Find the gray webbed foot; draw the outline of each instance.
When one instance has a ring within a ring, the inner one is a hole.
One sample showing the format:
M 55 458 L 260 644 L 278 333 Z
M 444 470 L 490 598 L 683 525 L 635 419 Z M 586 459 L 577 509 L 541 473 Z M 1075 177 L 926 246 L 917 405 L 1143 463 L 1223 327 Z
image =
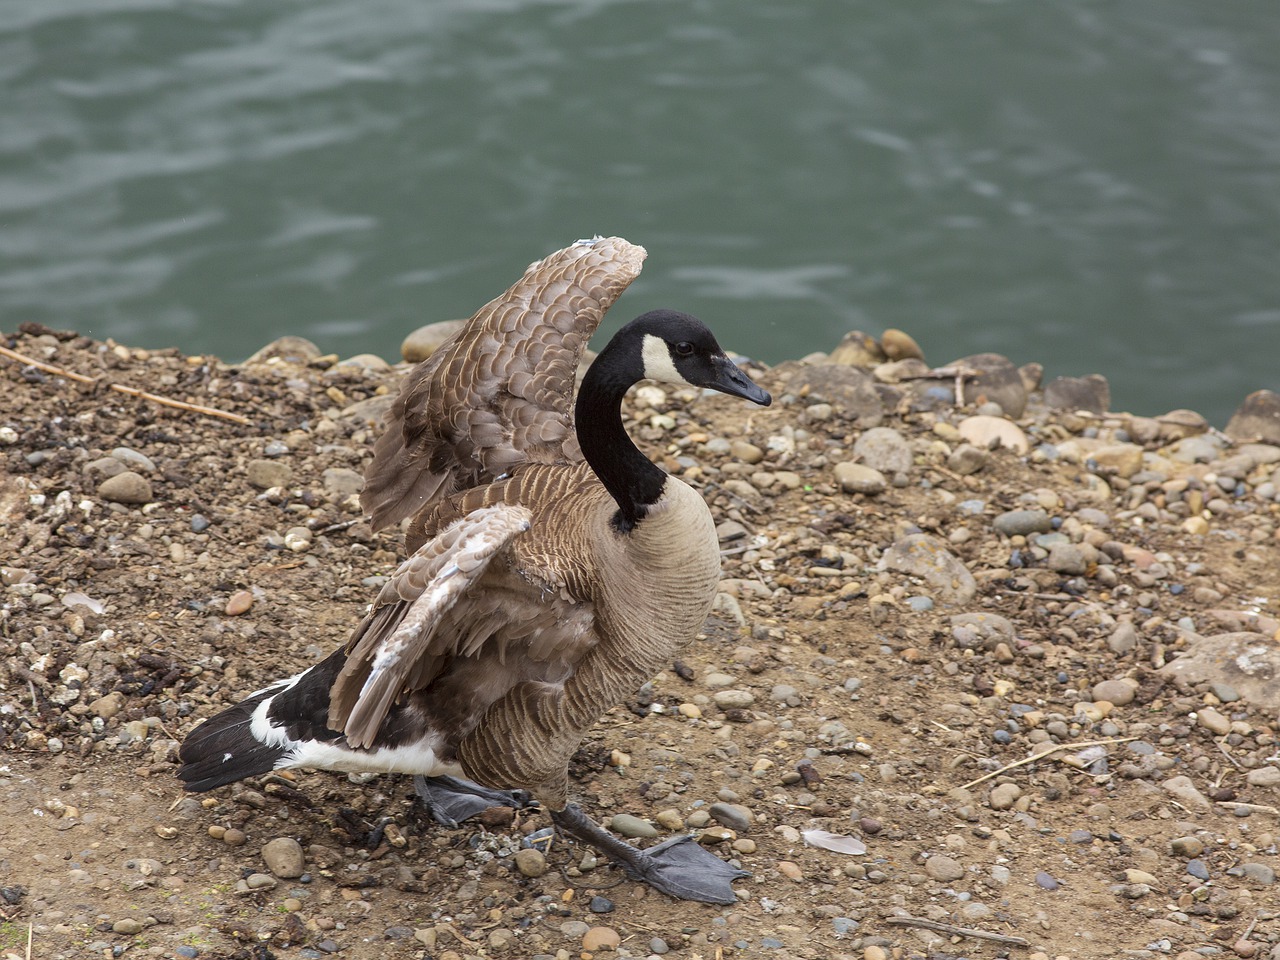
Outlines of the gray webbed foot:
M 466 780 L 452 777 L 431 777 L 415 776 L 414 786 L 426 812 L 435 822 L 450 829 L 456 829 L 461 822 L 492 807 L 505 806 L 524 808 L 535 803 L 526 790 L 504 791 L 484 787 Z

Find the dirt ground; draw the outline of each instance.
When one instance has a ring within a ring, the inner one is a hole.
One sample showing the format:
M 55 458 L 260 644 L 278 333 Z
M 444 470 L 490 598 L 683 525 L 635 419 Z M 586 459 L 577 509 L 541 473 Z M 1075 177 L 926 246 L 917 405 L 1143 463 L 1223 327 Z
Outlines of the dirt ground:
M 504 811 L 448 832 L 419 817 L 409 779 L 305 772 L 267 777 L 203 795 L 183 795 L 174 774 L 178 744 L 200 719 L 319 658 L 343 640 L 400 556 L 397 532 L 372 533 L 354 499 L 385 402 L 404 369 L 297 354 L 235 366 L 173 350 L 144 351 L 31 327 L 0 340 L 23 355 L 93 379 L 91 384 L 0 358 L 0 957 L 562 957 L 614 956 L 700 958 L 1279 956 L 1277 683 L 1253 692 L 1224 678 L 1177 680 L 1168 668 L 1204 637 L 1246 630 L 1273 647 L 1280 572 L 1276 503 L 1261 486 L 1276 466 L 1259 450 L 1234 491 L 1213 488 L 1225 466 L 1174 459 L 1175 434 L 1116 418 L 1029 412 L 1019 421 L 1033 452 L 987 451 L 976 473 L 955 468 L 956 426 L 972 408 L 916 409 L 888 388 L 882 423 L 908 441 L 912 462 L 879 493 L 847 493 L 833 473 L 867 425 L 775 371 L 757 371 L 779 401 L 763 411 L 730 400 L 648 392 L 629 408 L 632 434 L 651 456 L 702 489 L 722 526 L 726 588 L 705 634 L 676 664 L 603 718 L 574 761 L 576 797 L 600 820 L 631 813 L 666 833 L 687 830 L 750 873 L 731 908 L 676 902 L 634 884 L 572 843 L 553 842 L 540 875 L 526 876 L 514 863 L 521 837 L 549 823 L 538 811 Z M 915 533 L 945 546 L 975 578 L 971 598 L 885 563 L 892 547 Z M 1079 438 L 1142 445 L 1173 473 L 1110 477 L 1093 462 L 1045 454 Z M 999 532 L 997 516 L 1042 508 L 1086 560 L 1079 573 L 1026 535 Z M 261 850 L 275 838 L 294 838 L 306 853 L 303 876 L 275 876 Z M 244 422 L 162 405 L 108 388 L 112 382 L 240 416 Z

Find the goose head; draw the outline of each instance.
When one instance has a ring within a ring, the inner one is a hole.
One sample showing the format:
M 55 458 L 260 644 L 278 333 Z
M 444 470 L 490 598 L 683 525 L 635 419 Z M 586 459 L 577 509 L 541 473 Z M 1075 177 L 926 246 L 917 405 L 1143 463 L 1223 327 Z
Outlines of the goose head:
M 724 352 L 707 326 L 691 315 L 670 310 L 655 310 L 637 317 L 621 329 L 597 361 L 617 365 L 617 371 L 632 383 L 645 379 L 661 382 L 711 389 L 764 406 L 771 404 L 771 395 L 754 383 Z

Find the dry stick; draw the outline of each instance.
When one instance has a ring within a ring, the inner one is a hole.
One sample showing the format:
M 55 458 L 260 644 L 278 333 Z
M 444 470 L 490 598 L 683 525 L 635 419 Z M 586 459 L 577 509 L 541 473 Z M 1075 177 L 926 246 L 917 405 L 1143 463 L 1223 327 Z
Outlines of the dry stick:
M 1094 746 L 1116 744 L 1133 741 L 1138 737 L 1125 737 L 1072 743 L 1056 745 L 998 769 L 963 785 L 960 789 L 967 789 L 1000 775 L 1012 769 L 1046 758 L 1051 754 L 1065 750 L 1083 748 Z
M 1022 938 L 1004 935 L 971 928 L 966 928 L 915 917 L 889 917 L 885 921 L 889 925 L 916 927 L 955 936 L 985 940 L 1011 946 L 1030 947 L 1030 942 Z
M 171 399 L 117 383 L 107 383 L 108 387 L 115 391 L 163 405 L 187 411 L 225 419 L 244 425 L 250 425 L 252 421 L 242 416 L 208 407 Z M 86 384 L 94 384 L 98 382 L 93 378 L 49 364 L 40 361 L 4 347 L 0 345 L 0 355 L 28 365 L 45 372 Z
M 1233 809 L 1244 809 L 1269 813 L 1275 815 L 1280 816 L 1280 808 L 1273 806 L 1255 804 L 1236 801 L 1215 801 L 1217 805 Z

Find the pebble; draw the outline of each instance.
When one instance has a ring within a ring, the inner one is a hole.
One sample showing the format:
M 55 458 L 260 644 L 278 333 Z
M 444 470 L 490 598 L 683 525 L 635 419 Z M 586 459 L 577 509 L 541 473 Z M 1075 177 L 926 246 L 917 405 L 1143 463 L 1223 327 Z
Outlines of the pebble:
M 117 934 L 134 935 L 141 933 L 144 928 L 142 922 L 133 918 L 123 918 L 112 923 L 112 931 Z
M 1137 644 L 1138 638 L 1137 630 L 1132 623 L 1126 621 L 1120 623 L 1108 638 L 1108 646 L 1110 650 L 1118 655 L 1123 656 L 1133 651 Z
M 1231 732 L 1231 723 L 1229 719 L 1212 707 L 1205 707 L 1198 710 L 1196 719 L 1198 725 L 1216 736 L 1225 736 Z
M 1124 706 L 1129 704 L 1134 700 L 1136 691 L 1133 685 L 1123 680 L 1105 680 L 1094 685 L 1091 691 L 1094 701 L 1107 701 L 1117 706 Z
M 959 862 L 949 856 L 941 855 L 936 855 L 928 858 L 925 864 L 925 872 L 931 878 L 940 882 L 951 882 L 961 879 L 965 874 L 965 869 Z
M 1034 533 L 1048 533 L 1052 528 L 1051 519 L 1044 510 L 1023 509 L 1005 512 L 996 517 L 993 522 L 994 529 L 1005 537 L 1028 536 Z
M 968 476 L 979 472 L 986 467 L 990 460 L 989 454 L 984 450 L 968 443 L 962 443 L 948 456 L 947 465 L 948 469 L 961 476 Z
M 1212 809 L 1210 802 L 1199 790 L 1188 776 L 1181 775 L 1167 779 L 1161 783 L 1161 787 L 1176 800 L 1193 812 L 1206 813 Z
M 659 835 L 658 830 L 648 821 L 629 814 L 616 814 L 610 818 L 609 826 L 611 830 L 625 837 L 636 839 L 653 838 Z
M 225 844 L 232 847 L 236 847 L 244 845 L 247 841 L 247 835 L 242 831 L 236 828 L 228 828 L 223 833 L 221 838 Z
M 229 597 L 225 607 L 225 613 L 229 616 L 238 616 L 244 614 L 251 608 L 254 601 L 254 596 L 252 592 L 247 590 L 241 590 L 235 592 Z
M 1269 886 L 1276 883 L 1276 874 L 1274 868 L 1266 864 L 1255 862 L 1245 862 L 1229 871 L 1229 873 L 1238 870 L 1241 877 L 1252 882 Z
M 980 450 L 990 450 L 1003 447 L 1019 455 L 1025 455 L 1029 449 L 1029 443 L 1024 432 L 1016 424 L 1002 417 L 978 415 L 965 418 L 957 426 L 962 439 Z
M 931 590 L 936 601 L 950 605 L 963 606 L 973 598 L 977 590 L 976 582 L 962 561 L 951 553 L 944 541 L 927 534 L 910 534 L 893 544 L 884 554 L 880 562 L 881 569 L 892 570 L 924 580 Z
M 156 473 L 156 467 L 153 461 L 142 453 L 126 447 L 116 447 L 111 452 L 110 456 L 130 468 L 134 468 L 146 473 Z
M 881 472 L 863 464 L 845 461 L 836 463 L 832 471 L 843 492 L 872 496 L 882 493 L 887 487 L 887 480 Z
M 1021 788 L 1015 783 L 1003 783 L 997 785 L 989 792 L 988 801 L 993 810 L 1006 810 L 1012 807 L 1021 795 Z
M 417 363 L 428 358 L 463 327 L 465 320 L 458 319 L 434 322 L 417 328 L 405 337 L 401 345 L 401 356 L 406 362 Z
M 723 710 L 748 708 L 755 703 L 755 696 L 750 691 L 739 689 L 717 690 L 713 695 L 713 699 L 717 707 Z
M 863 465 L 881 474 L 896 474 L 910 472 L 913 459 L 911 449 L 905 438 L 895 429 L 884 427 L 876 427 L 863 431 L 855 442 L 853 449 L 854 455 Z
M 754 815 L 751 810 L 741 805 L 729 803 L 715 803 L 710 806 L 709 811 L 711 817 L 719 823 L 739 833 L 746 832 L 754 822 Z
M 535 848 L 525 848 L 516 852 L 514 859 L 517 870 L 525 877 L 534 878 L 543 876 L 549 870 L 546 858 L 542 851 Z
M 621 943 L 621 936 L 616 930 L 603 926 L 596 926 L 588 929 L 582 938 L 582 948 L 589 953 L 604 950 L 616 950 Z
M 1204 843 L 1194 836 L 1186 836 L 1173 839 L 1169 844 L 1174 855 L 1192 858 L 1200 857 L 1204 850 Z
M 258 489 L 267 489 L 288 485 L 292 475 L 292 469 L 286 464 L 272 459 L 254 459 L 249 462 L 246 469 L 246 478 L 250 485 Z
M 127 470 L 101 481 L 97 489 L 97 494 L 101 499 L 122 504 L 146 504 L 154 499 L 152 486 L 149 480 L 137 473 Z
M 268 842 L 262 847 L 261 854 L 263 861 L 275 876 L 286 879 L 299 878 L 305 871 L 305 857 L 300 843 L 292 837 L 279 837 Z
M 615 904 L 610 899 L 597 895 L 591 898 L 588 904 L 588 908 L 592 913 L 599 914 L 603 914 L 613 912 L 615 908 Z
M 1280 767 L 1274 766 L 1264 766 L 1250 771 L 1246 776 L 1246 781 L 1249 785 L 1267 788 L 1280 789 Z

